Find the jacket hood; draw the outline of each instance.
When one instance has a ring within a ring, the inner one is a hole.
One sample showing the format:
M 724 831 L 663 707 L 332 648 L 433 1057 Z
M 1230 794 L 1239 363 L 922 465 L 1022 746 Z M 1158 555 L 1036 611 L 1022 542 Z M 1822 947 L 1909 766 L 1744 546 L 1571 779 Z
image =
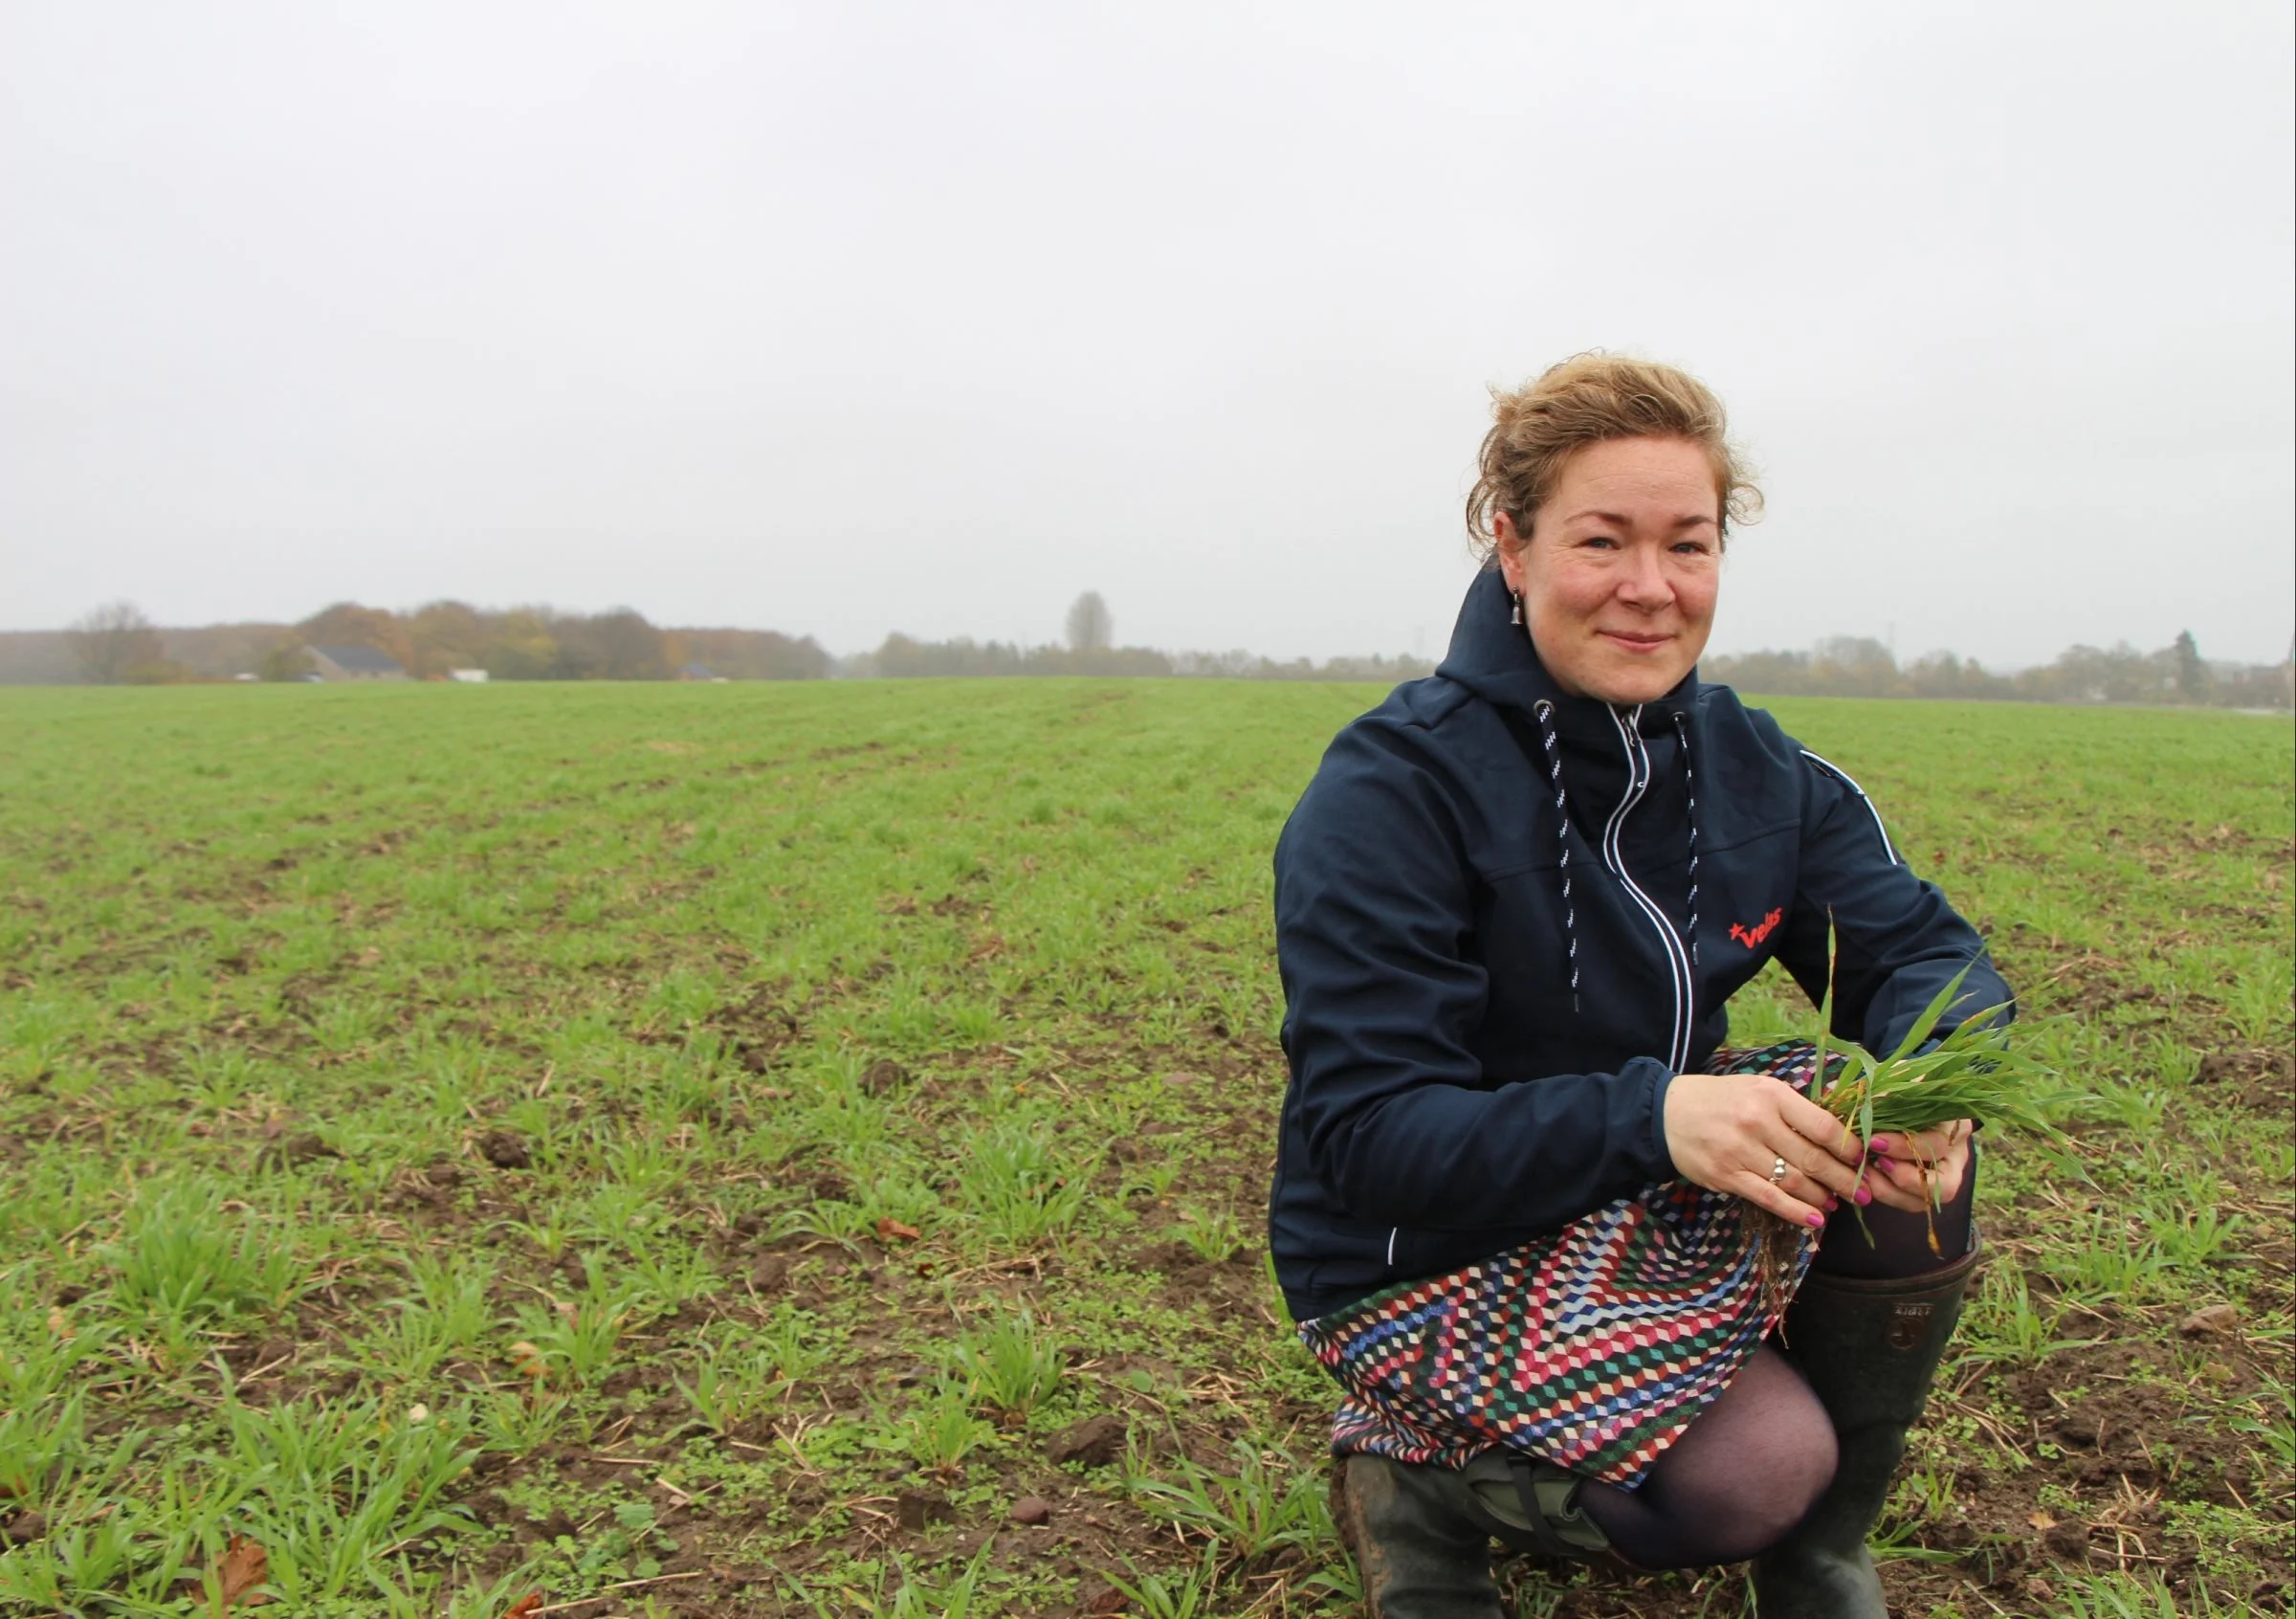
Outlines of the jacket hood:
M 1477 575 L 1466 593 L 1447 652 L 1436 673 L 1498 706 L 1533 715 L 1540 701 L 1554 703 L 1554 721 L 1559 734 L 1570 740 L 1600 740 L 1616 744 L 1610 705 L 1598 699 L 1565 695 L 1543 665 L 1525 628 L 1512 623 L 1512 604 L 1503 577 L 1496 567 L 1487 567 Z M 1689 711 L 1698 681 L 1695 668 L 1660 699 L 1640 705 L 1637 731 L 1653 736 L 1667 732 L 1675 713 Z M 1622 705 L 1620 714 L 1637 712 Z

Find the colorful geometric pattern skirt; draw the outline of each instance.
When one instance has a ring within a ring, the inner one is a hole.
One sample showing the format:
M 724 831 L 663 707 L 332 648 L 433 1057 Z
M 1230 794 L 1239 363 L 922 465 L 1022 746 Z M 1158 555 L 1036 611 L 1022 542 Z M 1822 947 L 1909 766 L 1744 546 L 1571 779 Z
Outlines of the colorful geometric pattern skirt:
M 1493 1447 L 1523 1453 L 1630 1488 L 1726 1386 L 1776 1324 L 1818 1246 L 1815 1231 L 1800 1240 L 1784 1277 L 1764 1277 L 1761 1238 L 1744 1218 L 1751 1205 L 1678 1179 L 1652 1185 L 1531 1242 L 1445 1275 L 1401 1284 L 1298 1327 L 1302 1342 L 1346 1390 L 1334 1426 L 1333 1450 L 1460 1468 Z M 1706 1072 L 1770 1074 L 1807 1092 L 1816 1051 L 1809 1041 L 1717 1052 Z

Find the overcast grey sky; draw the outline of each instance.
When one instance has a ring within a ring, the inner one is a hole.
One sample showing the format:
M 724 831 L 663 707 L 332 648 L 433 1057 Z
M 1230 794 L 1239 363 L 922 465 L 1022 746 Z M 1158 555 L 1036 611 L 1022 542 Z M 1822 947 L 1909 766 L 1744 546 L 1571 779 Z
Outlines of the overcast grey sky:
M 14 0 L 0 30 L 0 627 L 51 628 L 122 595 L 166 624 L 304 616 L 329 602 L 633 605 L 659 622 L 779 628 L 855 652 L 891 632 L 1049 641 L 1079 589 L 1104 591 L 1122 641 L 1291 655 L 1441 649 L 1470 569 L 1457 516 L 1493 384 L 1598 344 L 1685 364 L 1718 388 L 1763 472 L 1771 514 L 1733 546 L 1713 648 L 1732 652 L 1860 632 L 2018 666 L 2082 641 L 2159 646 L 2189 627 L 2209 655 L 2269 661 L 2288 650 L 2296 588 L 2291 8 L 2283 0 L 2028 5 L 1397 5 L 126 4 Z

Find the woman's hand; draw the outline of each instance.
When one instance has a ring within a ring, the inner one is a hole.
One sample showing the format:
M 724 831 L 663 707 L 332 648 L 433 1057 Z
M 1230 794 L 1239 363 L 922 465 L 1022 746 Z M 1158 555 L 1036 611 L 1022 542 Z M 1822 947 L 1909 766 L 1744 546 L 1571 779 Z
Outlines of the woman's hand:
M 1970 1159 L 1973 1121 L 1963 1119 L 1921 1132 L 1881 1132 L 1871 1140 L 1866 1178 L 1876 1203 L 1915 1214 L 1950 1201 L 1960 1192 Z
M 1860 1142 L 1842 1123 L 1782 1080 L 1764 1075 L 1685 1075 L 1674 1077 L 1665 1097 L 1663 1123 L 1667 1148 L 1678 1173 L 1699 1186 L 1742 1197 L 1797 1225 L 1821 1226 L 1836 1198 L 1850 1197 L 1863 1204 L 1882 1194 L 1859 1187 Z

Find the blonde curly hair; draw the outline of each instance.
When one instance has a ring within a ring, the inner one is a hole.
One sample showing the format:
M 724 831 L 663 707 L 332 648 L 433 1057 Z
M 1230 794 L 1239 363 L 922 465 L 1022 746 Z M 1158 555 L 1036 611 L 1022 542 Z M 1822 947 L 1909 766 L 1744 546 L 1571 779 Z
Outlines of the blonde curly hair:
M 1551 495 L 1564 465 L 1575 453 L 1596 442 L 1633 437 L 1675 438 L 1700 445 L 1711 465 L 1726 535 L 1731 521 L 1753 522 L 1761 515 L 1762 498 L 1741 453 L 1728 441 L 1726 411 L 1717 397 L 1698 380 L 1674 366 L 1593 351 L 1566 358 L 1519 389 L 1491 389 L 1493 423 L 1478 453 L 1478 477 L 1466 500 L 1467 528 L 1478 555 L 1489 561 L 1498 543 L 1492 521 L 1501 511 L 1509 515 L 1518 535 L 1529 538 L 1537 510 Z

